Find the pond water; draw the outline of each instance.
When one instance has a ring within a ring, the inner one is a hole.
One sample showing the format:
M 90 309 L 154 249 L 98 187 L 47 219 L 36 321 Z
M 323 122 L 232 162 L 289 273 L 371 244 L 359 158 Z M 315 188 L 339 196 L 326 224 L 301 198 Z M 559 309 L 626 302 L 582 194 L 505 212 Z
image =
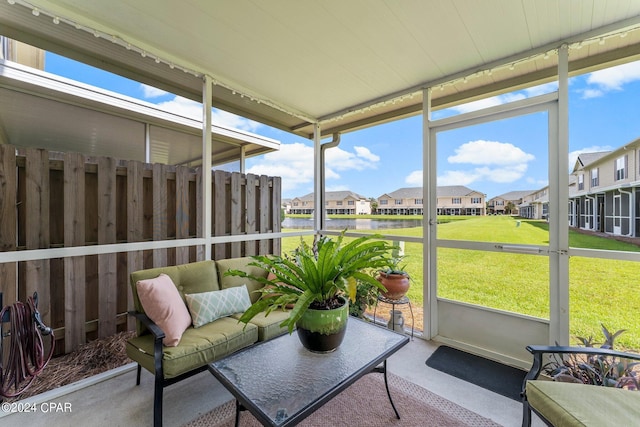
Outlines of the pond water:
M 326 223 L 327 229 L 334 230 L 342 230 L 346 229 L 353 230 L 366 230 L 389 229 L 407 228 L 418 227 L 422 225 L 422 221 L 418 219 L 375 219 L 356 218 L 352 219 L 327 219 Z M 289 229 L 313 229 L 313 220 L 309 218 L 296 218 L 286 217 L 282 224 L 282 228 Z

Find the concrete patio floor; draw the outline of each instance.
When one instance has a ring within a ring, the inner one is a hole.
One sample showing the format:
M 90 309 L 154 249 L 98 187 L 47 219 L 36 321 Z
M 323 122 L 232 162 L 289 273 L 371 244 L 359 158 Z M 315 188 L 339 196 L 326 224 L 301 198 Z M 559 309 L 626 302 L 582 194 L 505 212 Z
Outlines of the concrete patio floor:
M 23 401 L 34 405 L 37 411 L 6 415 L 0 410 L 0 426 L 44 426 L 48 427 L 89 426 L 152 426 L 153 376 L 143 370 L 140 387 L 135 385 L 135 364 L 130 364 L 116 372 L 112 371 L 98 382 L 63 395 L 57 395 L 61 388 Z M 388 364 L 390 371 L 504 426 L 521 426 L 522 407 L 521 403 L 494 393 L 426 366 L 425 361 L 437 347 L 437 343 L 426 341 L 417 337 L 389 359 Z M 191 378 L 166 388 L 164 392 L 164 426 L 180 426 L 233 398 L 207 371 Z M 534 426 L 543 426 L 541 422 L 534 416 Z M 95 381 L 102 378 L 91 378 L 85 382 Z M 74 387 L 68 386 L 61 389 L 69 390 Z

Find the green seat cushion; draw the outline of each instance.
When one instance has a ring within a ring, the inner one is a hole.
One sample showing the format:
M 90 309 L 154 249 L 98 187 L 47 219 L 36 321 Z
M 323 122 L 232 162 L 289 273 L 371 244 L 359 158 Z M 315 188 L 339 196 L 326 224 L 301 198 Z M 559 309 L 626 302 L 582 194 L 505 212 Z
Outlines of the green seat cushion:
M 263 313 L 258 314 L 248 323 L 257 326 L 258 330 L 258 341 L 266 341 L 289 332 L 286 327 L 279 327 L 280 324 L 289 317 L 290 310 L 285 311 L 277 310 L 272 312 L 267 316 Z M 238 314 L 231 316 L 234 318 L 239 319 L 242 314 Z M 241 325 L 245 325 L 242 322 Z
M 260 267 L 251 266 L 247 265 L 254 260 L 250 257 L 238 257 L 240 258 L 235 258 L 216 261 L 219 277 L 220 285 L 222 289 L 239 286 L 246 284 L 250 297 L 252 303 L 254 303 L 260 298 L 261 294 L 255 291 L 263 287 L 263 284 L 254 280 L 235 276 L 225 276 L 226 272 L 230 270 L 240 270 L 256 277 L 267 277 L 268 272 Z
M 258 340 L 258 327 L 249 323 L 245 329 L 244 323 L 238 323 L 237 319 L 225 317 L 197 328 L 189 327 L 184 333 L 177 347 L 163 347 L 163 361 L 164 379 L 172 378 L 212 362 L 254 343 Z M 126 351 L 128 356 L 154 374 L 153 347 L 153 335 L 147 334 L 132 338 L 127 342 Z
M 526 394 L 529 404 L 556 427 L 573 426 L 627 426 L 638 425 L 640 402 L 640 392 L 608 387 L 570 383 L 539 380 L 527 381 Z

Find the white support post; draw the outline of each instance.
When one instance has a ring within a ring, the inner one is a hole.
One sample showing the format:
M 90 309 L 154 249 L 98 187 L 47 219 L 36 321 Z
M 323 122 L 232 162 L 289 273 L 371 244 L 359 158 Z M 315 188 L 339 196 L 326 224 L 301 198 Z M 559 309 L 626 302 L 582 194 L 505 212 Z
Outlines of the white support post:
M 558 51 L 558 104 L 556 120 L 550 120 L 549 127 L 550 148 L 549 157 L 550 200 L 549 219 L 549 225 L 550 301 L 550 321 L 549 344 L 559 343 L 567 345 L 569 341 L 569 263 L 568 252 L 569 248 L 568 205 L 568 122 L 569 118 L 568 109 L 568 45 L 562 45 Z
M 431 88 L 423 89 L 423 202 L 423 294 L 424 298 L 423 311 L 423 317 L 424 321 L 423 332 L 425 338 L 430 339 L 438 334 L 437 290 L 436 239 L 437 220 L 436 207 L 437 202 L 436 193 L 437 178 L 436 169 L 436 139 L 433 137 L 430 124 L 431 120 Z
M 204 260 L 211 260 L 212 218 L 211 204 L 212 192 L 212 111 L 212 78 L 205 74 L 203 84 L 203 146 L 202 151 L 203 155 L 202 164 L 202 218 L 203 224 L 202 229 L 205 242 Z
M 240 172 L 241 174 L 245 174 L 246 164 L 245 166 L 246 158 L 246 148 L 244 145 L 240 147 L 240 168 L 239 166 Z
M 146 122 L 145 127 L 145 163 L 151 163 L 151 150 L 150 143 L 151 145 L 150 128 L 150 124 Z
M 323 202 L 324 198 L 324 165 L 322 157 L 321 142 L 321 131 L 319 123 L 314 123 L 314 140 L 313 138 L 314 147 L 314 212 L 313 220 L 314 230 L 316 234 L 323 228 L 324 206 Z

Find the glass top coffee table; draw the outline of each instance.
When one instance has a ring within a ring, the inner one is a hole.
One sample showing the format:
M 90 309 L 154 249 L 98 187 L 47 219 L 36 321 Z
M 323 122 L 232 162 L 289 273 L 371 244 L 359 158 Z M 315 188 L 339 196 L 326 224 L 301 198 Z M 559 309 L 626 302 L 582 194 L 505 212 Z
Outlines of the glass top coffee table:
M 340 347 L 333 352 L 321 354 L 311 352 L 303 348 L 296 334 L 282 336 L 253 346 L 210 364 L 208 370 L 236 397 L 236 427 L 238 423 L 240 410 L 248 409 L 263 425 L 280 427 L 297 424 L 364 375 L 372 371 L 383 372 L 387 392 L 393 411 L 400 418 L 391 398 L 387 382 L 386 359 L 410 341 L 406 336 L 351 316 L 348 321 L 346 335 Z

